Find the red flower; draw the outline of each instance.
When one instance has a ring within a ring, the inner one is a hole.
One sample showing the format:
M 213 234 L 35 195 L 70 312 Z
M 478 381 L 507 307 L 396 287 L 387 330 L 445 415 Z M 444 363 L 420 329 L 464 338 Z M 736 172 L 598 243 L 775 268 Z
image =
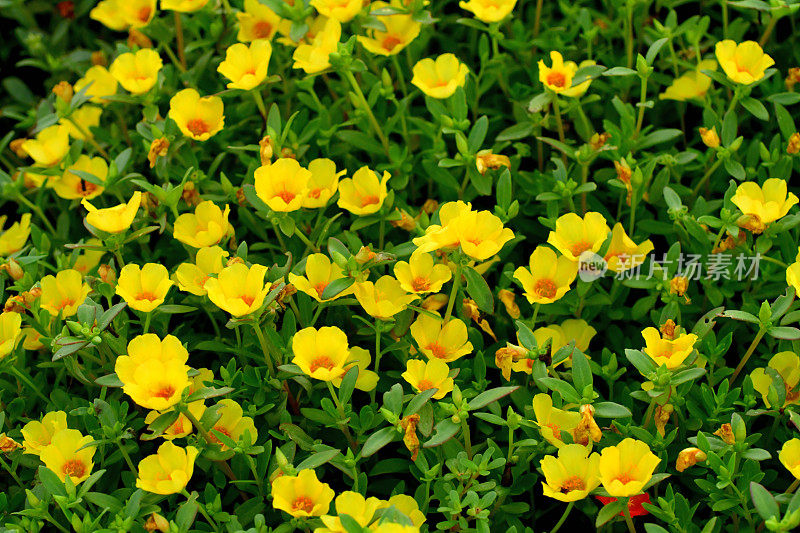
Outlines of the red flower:
M 74 18 L 74 2 L 71 0 L 66 0 L 58 2 L 57 8 L 60 14 L 63 18 L 72 19 Z
M 632 517 L 635 516 L 640 516 L 650 514 L 647 510 L 643 508 L 643 503 L 651 504 L 651 501 L 648 493 L 644 493 L 632 496 L 628 503 L 629 511 Z M 604 506 L 617 501 L 617 498 L 611 497 L 596 496 L 596 498 L 602 502 Z M 624 512 L 620 512 L 619 515 L 624 517 Z

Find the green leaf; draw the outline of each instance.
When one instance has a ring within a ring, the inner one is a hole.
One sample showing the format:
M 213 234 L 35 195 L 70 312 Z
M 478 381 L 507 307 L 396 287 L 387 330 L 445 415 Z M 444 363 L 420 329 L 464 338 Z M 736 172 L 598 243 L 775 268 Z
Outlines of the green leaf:
M 400 435 L 395 427 L 385 427 L 371 434 L 364 443 L 361 450 L 361 457 L 364 458 L 371 456 L 387 445 L 396 440 Z
M 576 347 L 572 347 L 572 364 L 573 362 L 572 373 L 573 383 L 577 391 L 582 391 L 587 387 L 593 385 L 593 378 L 591 369 L 587 357 Z
M 558 392 L 567 402 L 574 403 L 579 403 L 581 399 L 581 395 L 575 390 L 575 388 L 563 380 L 549 377 L 543 377 L 536 380 L 541 384 L 550 389 Z
M 305 469 L 315 469 L 320 466 L 329 462 L 342 453 L 337 449 L 333 449 L 315 453 L 313 454 L 297 465 L 296 469 L 299 471 Z
M 471 154 L 475 154 L 482 146 L 488 130 L 488 118 L 484 115 L 477 120 L 470 131 L 468 139 L 468 149 Z
M 469 411 L 479 409 L 510 394 L 519 388 L 518 386 L 507 386 L 505 387 L 498 387 L 483 392 L 471 400 L 468 404 Z
M 46 490 L 53 496 L 66 496 L 66 490 L 64 484 L 56 474 L 45 466 L 40 466 L 38 469 L 38 476 Z
M 95 383 L 101 386 L 116 388 L 122 387 L 124 384 L 118 377 L 115 372 L 108 375 L 100 377 L 95 380 Z
M 601 418 L 618 418 L 631 417 L 632 415 L 631 411 L 626 407 L 617 403 L 611 402 L 600 402 L 593 404 L 595 411 L 594 416 Z
M 626 502 L 618 500 L 605 505 L 601 508 L 596 517 L 595 526 L 598 528 L 611 520 L 622 512 L 624 512 Z
M 750 97 L 746 97 L 741 100 L 741 102 L 744 108 L 748 110 L 751 114 L 760 120 L 764 121 L 769 120 L 769 114 L 765 106 L 758 100 L 754 98 Z
M 341 382 L 338 394 L 340 403 L 343 405 L 347 404 L 352 396 L 359 373 L 359 369 L 357 365 L 353 365 L 346 373 Z
M 226 395 L 234 391 L 236 389 L 229 387 L 222 387 L 218 388 L 212 387 L 204 387 L 191 394 L 186 400 L 187 403 L 191 403 L 195 401 L 208 399 Z
M 661 48 L 669 42 L 668 36 L 663 38 L 659 39 L 652 43 L 647 52 L 645 58 L 648 65 L 652 65 Z
M 335 297 L 353 285 L 355 282 L 354 278 L 344 277 L 343 278 L 339 278 L 333 281 L 326 286 L 320 298 L 324 300 L 330 299 Z
M 467 282 L 467 292 L 481 310 L 488 313 L 494 313 L 494 304 L 492 292 L 484 278 L 476 271 L 471 267 L 467 266 L 462 270 Z
M 460 429 L 460 425 L 453 422 L 450 418 L 446 418 L 438 423 L 435 427 L 433 437 L 423 444 L 423 448 L 430 448 L 440 446 L 455 436 Z
M 403 417 L 408 417 L 418 412 L 430 399 L 439 389 L 429 389 L 419 393 L 408 403 L 403 414 Z
M 762 519 L 767 520 L 774 517 L 778 517 L 780 512 L 779 507 L 774 497 L 768 490 L 758 483 L 751 481 L 750 484 L 750 492 L 753 503 L 755 507 Z
M 638 350 L 630 349 L 626 349 L 625 352 L 626 357 L 637 369 L 641 374 L 645 376 L 651 372 L 655 371 L 658 367 L 654 361 L 650 357 Z

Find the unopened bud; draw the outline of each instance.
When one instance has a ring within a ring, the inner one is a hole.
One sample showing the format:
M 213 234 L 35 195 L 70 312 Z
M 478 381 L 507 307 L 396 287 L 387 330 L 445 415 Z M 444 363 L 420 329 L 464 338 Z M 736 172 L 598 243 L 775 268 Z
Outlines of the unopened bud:
M 259 153 L 262 167 L 270 164 L 274 154 L 274 144 L 270 136 L 268 135 L 259 141 Z
M 127 43 L 129 48 L 133 48 L 135 46 L 142 48 L 152 48 L 153 44 L 150 38 L 140 31 L 134 28 L 130 28 Z
M 707 456 L 703 451 L 695 447 L 690 447 L 681 451 L 676 462 L 676 469 L 678 472 L 682 472 L 688 468 L 698 463 L 706 460 Z
M 24 271 L 19 263 L 14 259 L 10 257 L 0 268 L 8 273 L 10 277 L 16 281 L 20 280 L 24 275 Z
M 168 139 L 164 137 L 152 140 L 148 154 L 148 159 L 150 168 L 154 167 L 158 157 L 164 157 L 167 155 L 170 144 Z
M 800 153 L 800 133 L 796 132 L 790 137 L 788 144 L 787 153 L 792 155 Z
M 117 273 L 111 265 L 107 264 L 103 264 L 98 267 L 98 275 L 104 283 L 113 284 L 116 282 L 117 277 Z
M 169 531 L 169 522 L 161 515 L 156 513 L 152 513 L 148 519 L 145 524 L 145 528 L 148 532 L 159 531 L 163 533 Z
M 718 148 L 720 145 L 720 139 L 714 126 L 710 130 L 706 128 L 702 127 L 698 129 L 702 139 L 702 140 L 705 145 L 710 148 Z
M 52 91 L 56 96 L 66 103 L 70 102 L 74 94 L 73 88 L 71 84 L 65 81 L 61 81 L 57 84 L 56 84 Z

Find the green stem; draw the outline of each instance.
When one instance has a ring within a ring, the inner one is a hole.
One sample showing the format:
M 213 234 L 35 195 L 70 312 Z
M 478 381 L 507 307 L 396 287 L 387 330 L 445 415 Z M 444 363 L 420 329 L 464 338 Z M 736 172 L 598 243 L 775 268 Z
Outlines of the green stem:
M 264 358 L 269 370 L 270 376 L 274 378 L 275 372 L 274 363 L 273 363 L 270 350 L 269 350 L 267 342 L 263 332 L 258 324 L 255 320 L 252 325 L 260 344 Z
M 443 324 L 446 324 L 451 318 L 456 298 L 457 298 L 459 289 L 462 282 L 462 265 L 458 260 L 455 275 L 444 318 Z
M 257 88 L 251 91 L 253 98 L 260 113 L 266 124 L 267 118 L 268 117 L 264 101 L 259 89 Z
M 728 13 L 727 0 L 721 0 L 722 13 L 723 25 L 723 39 L 727 39 L 728 34 L 729 18 Z
M 647 97 L 647 81 L 648 77 L 645 75 L 641 75 L 641 83 L 640 94 L 639 107 L 636 127 L 634 135 L 634 139 L 638 138 L 642 128 L 646 106 L 644 105 Z
M 626 31 L 626 46 L 627 68 L 632 70 L 633 66 L 633 50 L 634 46 L 633 23 L 633 9 L 631 3 L 627 1 L 626 6 L 626 17 L 625 21 Z
M 81 134 L 84 138 L 84 140 L 88 141 L 95 151 L 102 155 L 105 159 L 109 159 L 108 153 L 99 145 L 91 134 L 81 125 L 70 116 L 66 118 Z
M 763 336 L 767 331 L 761 327 L 751 343 L 748 349 L 740 361 L 730 379 L 729 383 L 733 384 L 746 363 L 754 351 Z
M 629 533 L 636 533 L 636 531 L 632 519 L 631 515 L 628 501 L 626 501 L 625 504 L 624 510 L 623 510 L 625 518 Z
M 213 527 L 215 531 L 219 531 L 219 526 L 213 518 L 209 514 L 204 504 L 203 504 L 196 499 L 194 499 L 199 511 L 204 517 L 209 524 Z M 192 500 L 191 496 L 184 487 L 181 492 L 188 500 Z
M 695 198 L 698 194 L 701 188 L 707 183 L 711 176 L 719 167 L 723 161 L 722 159 L 717 159 L 712 166 L 708 169 L 704 175 L 698 183 L 694 188 L 692 192 L 692 197 Z
M 25 490 L 26 487 L 18 476 L 3 459 L 4 458 L 0 457 L 0 465 L 7 471 L 14 481 L 18 484 L 21 489 Z
M 559 520 L 550 532 L 551 533 L 556 533 L 561 527 L 566 520 L 572 509 L 575 503 L 570 501 Z
M 760 46 L 762 47 L 766 44 L 770 37 L 780 17 L 771 16 L 768 24 L 764 31 L 761 38 L 759 42 Z
M 50 233 L 54 235 L 57 234 L 56 230 L 49 220 L 38 206 L 29 201 L 21 192 L 17 191 L 17 199 L 35 213 L 38 214 L 37 215 L 47 227 Z
M 122 443 L 118 440 L 116 443 L 128 467 L 133 474 L 135 478 L 138 478 L 138 472 L 134 465 L 128 453 Z
M 472 451 L 470 429 L 466 419 L 462 417 L 461 423 L 465 449 L 467 453 L 468 459 L 471 460 L 473 456 Z
M 367 101 L 366 98 L 352 72 L 348 70 L 343 72 L 354 91 L 365 112 L 366 112 L 369 120 L 383 147 L 385 153 L 388 157 L 389 151 L 389 142 Z
M 299 229 L 295 224 L 295 234 L 306 246 L 306 250 L 310 249 L 314 251 L 314 252 L 318 252 L 319 250 Z
M 541 304 L 537 302 L 534 306 L 533 317 L 532 315 L 531 326 L 531 330 L 534 330 L 539 312 Z
M 540 29 L 541 15 L 543 4 L 543 0 L 537 0 L 536 7 L 533 34 L 534 38 L 538 37 Z
M 45 405 L 49 403 L 49 399 L 43 395 L 39 388 L 33 384 L 27 376 L 22 373 L 19 369 L 14 366 L 10 366 L 11 370 L 14 375 L 21 381 L 31 389 L 38 397 L 44 401 Z
M 345 436 L 351 449 L 355 454 L 357 447 L 357 445 L 350 432 L 346 420 L 346 415 L 344 407 L 340 400 L 332 382 L 330 381 L 325 381 L 334 403 L 340 416 L 338 424 L 341 430 Z
M 560 106 L 557 95 L 554 95 L 552 100 L 554 113 L 556 118 L 557 130 L 560 142 L 565 145 L 565 136 L 563 124 L 561 115 Z M 562 152 L 562 159 L 566 167 L 567 161 L 566 154 Z
M 143 330 L 143 334 L 147 334 L 149 330 L 149 327 L 152 313 L 151 312 L 147 312 L 146 314 L 145 312 L 145 318 Z
M 795 479 L 785 492 L 785 494 L 792 494 L 800 485 L 800 479 Z
M 176 45 L 182 73 L 187 70 L 187 65 L 184 48 L 184 36 L 181 15 L 179 11 L 174 11 L 174 15 L 176 35 Z

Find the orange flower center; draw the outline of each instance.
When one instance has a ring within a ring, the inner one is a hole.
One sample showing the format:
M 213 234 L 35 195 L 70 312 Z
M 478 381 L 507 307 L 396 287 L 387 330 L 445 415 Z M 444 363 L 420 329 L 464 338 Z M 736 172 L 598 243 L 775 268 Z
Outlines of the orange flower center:
M 566 77 L 563 72 L 556 71 L 552 71 L 546 76 L 547 84 L 556 87 L 561 88 L 565 87 L 566 83 Z
M 138 13 L 137 15 L 139 20 L 143 22 L 145 22 L 150 18 L 151 12 L 151 8 L 148 6 L 144 6 L 146 7 L 141 8 Z
M 309 198 L 318 199 L 320 196 L 323 189 L 321 188 L 316 188 L 318 189 L 313 189 L 308 192 L 308 196 Z
M 560 492 L 566 494 L 573 491 L 580 490 L 585 490 L 586 486 L 584 480 L 578 476 L 573 476 L 563 481 L 561 485 Z
M 284 190 L 277 192 L 276 192 L 275 196 L 282 199 L 286 204 L 288 204 L 297 196 L 296 194 L 284 189 Z
M 143 292 L 136 295 L 136 299 L 139 300 L 146 300 L 152 302 L 160 299 L 158 296 L 151 292 Z
M 431 343 L 424 348 L 428 350 L 433 354 L 433 356 L 439 359 L 443 359 L 448 356 L 448 352 L 446 348 L 437 343 Z
M 417 387 L 420 392 L 425 391 L 436 387 L 435 386 L 430 380 L 425 379 L 418 381 Z
M 213 429 L 217 431 L 230 438 L 232 438 L 232 436 L 229 430 L 222 426 L 215 426 Z M 212 441 L 217 444 L 221 444 L 220 440 L 212 433 L 209 433 L 209 436 Z
M 98 187 L 98 186 L 93 183 L 80 179 L 77 184 L 76 188 L 78 196 L 87 196 L 93 193 Z
M 195 136 L 199 136 L 210 131 L 209 126 L 201 119 L 195 118 L 197 119 L 192 119 L 187 122 L 187 129 Z
M 320 368 L 324 368 L 330 371 L 336 364 L 327 356 L 319 356 L 313 360 L 310 365 L 310 369 L 312 373 Z
M 633 479 L 633 478 L 629 472 L 624 472 L 617 476 L 615 479 L 619 481 L 623 484 L 627 484 L 634 480 Z
M 378 204 L 380 201 L 379 197 L 376 195 L 368 195 L 370 196 L 365 196 L 361 197 L 361 206 L 364 207 L 374 204 Z
M 240 299 L 247 305 L 251 307 L 255 299 L 254 296 L 248 295 L 242 295 L 241 294 Z
M 557 292 L 557 287 L 554 281 L 550 279 L 540 279 L 536 281 L 534 288 L 534 292 L 540 296 L 546 298 L 554 298 Z
M 392 35 L 387 35 L 384 39 L 381 44 L 382 48 L 390 52 L 394 50 L 394 48 L 403 43 L 402 39 Z
M 60 302 L 56 307 L 55 305 L 55 309 L 60 310 L 62 310 L 67 307 L 70 306 L 74 305 L 75 301 L 72 299 L 66 298 Z
M 310 514 L 314 507 L 314 502 L 309 498 L 305 496 L 298 496 L 295 500 L 292 505 L 292 509 L 295 511 L 304 511 Z
M 253 33 L 255 37 L 259 39 L 263 38 L 267 38 L 271 35 L 272 31 L 272 25 L 268 21 L 262 20 L 256 23 L 253 28 Z
M 554 438 L 558 440 L 562 440 L 561 437 L 561 429 L 559 425 L 552 423 L 546 423 L 541 425 L 549 428 L 552 430 Z
M 175 392 L 175 388 L 171 385 L 167 385 L 151 394 L 155 397 L 166 399 L 171 398 Z
M 413 290 L 419 292 L 426 291 L 430 290 L 430 285 L 431 287 L 430 281 L 426 278 L 421 276 L 413 279 L 411 284 Z
M 317 293 L 321 299 L 322 295 L 328 284 L 326 284 L 320 283 L 313 287 L 314 289 Z
M 62 473 L 69 476 L 73 478 L 79 478 L 85 475 L 86 471 L 86 465 L 81 461 L 77 459 L 71 459 L 66 461 L 62 467 Z
M 571 253 L 576 257 L 578 257 L 584 252 L 592 248 L 592 243 L 588 242 L 580 242 L 573 244 L 570 248 Z

